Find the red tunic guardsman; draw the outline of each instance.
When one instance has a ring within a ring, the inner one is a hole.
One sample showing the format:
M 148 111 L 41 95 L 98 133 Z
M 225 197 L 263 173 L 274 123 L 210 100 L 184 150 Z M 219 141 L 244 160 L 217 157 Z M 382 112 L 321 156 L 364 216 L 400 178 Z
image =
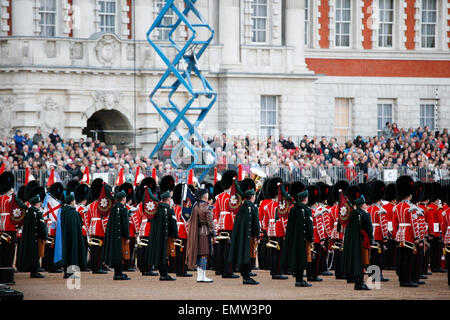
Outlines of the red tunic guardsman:
M 319 270 L 319 274 L 325 276 L 332 276 L 333 274 L 328 270 L 329 268 L 328 263 L 331 252 L 331 243 L 332 245 L 331 237 L 333 229 L 333 218 L 330 211 L 331 206 L 327 205 L 332 201 L 331 196 L 332 190 L 331 186 L 322 182 L 319 182 L 318 185 L 320 189 L 320 197 L 319 210 L 322 212 L 325 232 L 324 253 L 320 265 Z
M 218 242 L 217 248 L 216 265 L 216 274 L 221 274 L 223 278 L 236 278 L 240 276 L 234 275 L 232 263 L 227 262 L 234 220 L 234 215 L 231 211 L 229 204 L 231 187 L 233 183 L 233 178 L 237 177 L 236 171 L 232 170 L 226 170 L 224 173 L 220 182 L 223 192 L 216 196 L 215 200 L 215 205 L 213 213 L 214 215 L 214 223 L 216 223 L 218 237 L 216 238 Z M 224 238 L 222 240 L 221 238 L 223 234 Z
M 378 249 L 374 248 L 370 249 L 370 260 L 371 264 L 376 265 L 380 268 L 380 281 L 389 281 L 389 279 L 383 277 L 382 270 L 383 270 L 384 250 L 385 245 L 387 245 L 388 236 L 389 236 L 387 219 L 386 217 L 387 211 L 382 206 L 382 199 L 385 193 L 385 185 L 383 181 L 375 180 L 370 183 L 368 187 L 369 188 L 370 198 L 373 203 L 367 210 L 371 217 L 373 232 L 373 237 L 378 246 Z
M 12 223 L 11 218 L 12 211 L 10 207 L 11 199 L 13 195 L 14 179 L 14 175 L 10 172 L 3 172 L 0 176 L 0 233 L 1 237 L 0 242 L 0 267 L 12 267 L 15 253 L 15 246 L 17 233 L 16 232 L 16 226 Z
M 440 201 L 442 189 L 441 185 L 437 182 L 432 182 L 432 191 L 427 213 L 428 219 L 429 232 L 431 236 L 430 258 L 431 272 L 446 272 L 441 267 L 442 243 L 441 233 L 440 226 L 442 223 L 442 212 L 444 211 Z
M 442 221 L 441 228 L 443 235 L 444 250 L 446 267 L 447 270 L 448 284 L 450 290 L 450 208 L 448 205 L 442 215 Z M 446 201 L 450 203 L 450 188 L 447 188 Z
M 399 264 L 398 268 L 399 272 L 399 281 L 401 287 L 418 287 L 418 284 L 413 282 L 413 277 L 411 265 L 414 263 L 413 255 L 417 253 L 417 247 L 419 244 L 419 236 L 420 231 L 418 221 L 417 212 L 418 208 L 410 202 L 411 197 L 413 193 L 413 189 L 414 183 L 411 177 L 407 176 L 401 176 L 396 180 L 397 199 L 399 202 L 395 207 L 394 211 L 393 226 L 395 237 L 400 247 L 399 252 Z
M 126 195 L 126 202 L 125 206 L 128 212 L 129 235 L 130 239 L 129 246 L 129 253 L 130 258 L 125 260 L 123 267 L 124 271 L 135 272 L 135 251 L 136 235 L 139 225 L 137 224 L 138 220 L 137 215 L 137 208 L 133 207 L 132 205 L 134 201 L 135 195 L 132 183 L 127 182 L 123 182 L 118 188 L 118 192 L 123 191 Z
M 393 235 L 393 222 L 394 208 L 396 204 L 396 188 L 394 183 L 389 183 L 391 184 L 386 185 L 384 197 L 384 203 L 382 207 L 386 212 L 386 218 L 388 231 L 387 250 L 385 251 L 384 268 L 390 270 L 394 270 L 396 263 L 396 258 L 397 244 Z
M 312 185 L 307 188 L 308 192 L 308 206 L 310 206 L 312 213 L 313 222 L 314 242 L 314 249 L 315 253 L 312 260 L 307 269 L 307 280 L 313 282 L 318 281 L 322 281 L 323 279 L 319 277 L 320 267 L 321 263 L 323 263 L 323 259 L 325 254 L 325 245 L 326 235 L 322 207 L 318 206 L 320 199 L 320 187 L 316 185 Z
M 83 183 L 75 187 L 75 193 L 74 191 L 75 198 L 77 205 L 76 210 L 80 215 L 82 219 L 83 223 L 82 230 L 83 239 L 85 244 L 86 250 L 88 247 L 88 237 L 89 233 L 88 210 L 87 202 L 88 200 L 90 189 L 88 185 Z M 82 271 L 92 271 L 86 266 L 80 266 Z M 85 254 L 87 255 L 87 249 Z M 88 261 L 88 265 L 90 264 Z

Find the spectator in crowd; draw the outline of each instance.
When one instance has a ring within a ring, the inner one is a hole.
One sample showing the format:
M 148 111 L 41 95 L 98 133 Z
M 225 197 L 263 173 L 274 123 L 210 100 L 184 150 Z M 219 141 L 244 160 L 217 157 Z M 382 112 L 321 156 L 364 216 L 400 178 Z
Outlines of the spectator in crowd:
M 58 133 L 58 129 L 53 127 L 52 132 L 49 136 L 50 139 L 52 144 L 55 145 L 59 142 L 61 142 L 61 138 L 59 134 Z
M 21 151 L 23 147 L 25 144 L 26 140 L 24 136 L 22 136 L 22 131 L 19 129 L 17 129 L 15 133 L 14 139 L 15 145 L 17 149 L 17 151 Z
M 36 132 L 33 136 L 32 141 L 33 145 L 37 145 L 39 142 L 44 141 L 44 138 L 41 132 L 41 130 L 39 127 Z

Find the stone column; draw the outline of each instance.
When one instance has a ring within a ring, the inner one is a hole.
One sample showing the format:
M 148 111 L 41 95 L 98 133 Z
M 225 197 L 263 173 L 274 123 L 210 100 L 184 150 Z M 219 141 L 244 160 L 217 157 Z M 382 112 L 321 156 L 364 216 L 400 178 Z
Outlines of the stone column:
M 285 23 L 286 27 L 285 31 L 286 33 L 285 37 L 287 46 L 294 47 L 293 58 L 293 67 L 295 72 L 309 72 L 305 63 L 304 50 L 304 19 L 305 11 L 304 0 L 286 0 Z
M 239 0 L 221 0 L 219 6 L 219 42 L 223 45 L 222 54 L 222 63 L 225 65 L 234 65 L 239 64 L 240 37 Z
M 15 0 L 11 2 L 11 8 L 12 30 L 12 36 L 31 36 L 35 34 L 35 28 L 36 24 L 34 14 L 35 9 L 32 0 Z
M 96 27 L 95 22 L 97 18 L 95 15 L 95 10 L 97 1 L 85 0 L 73 0 L 72 7 L 73 12 L 72 17 L 73 20 L 72 31 L 73 38 L 89 38 L 92 34 L 96 32 Z

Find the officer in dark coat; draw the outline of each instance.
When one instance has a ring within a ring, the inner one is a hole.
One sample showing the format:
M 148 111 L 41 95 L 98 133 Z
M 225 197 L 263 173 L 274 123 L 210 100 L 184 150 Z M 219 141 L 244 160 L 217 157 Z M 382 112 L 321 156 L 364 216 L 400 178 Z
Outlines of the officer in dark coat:
M 350 213 L 348 224 L 345 229 L 343 251 L 343 270 L 347 277 L 348 282 L 355 282 L 354 290 L 370 290 L 363 282 L 364 277 L 363 268 L 362 250 L 364 238 L 363 231 L 368 237 L 369 244 L 373 244 L 373 229 L 370 214 L 363 210 L 362 207 L 364 205 L 365 201 L 356 187 L 351 187 L 347 190 L 350 204 L 353 204 L 353 209 Z
M 241 183 L 241 190 L 245 199 L 240 208 L 235 218 L 231 239 L 230 249 L 227 262 L 238 265 L 243 279 L 243 284 L 260 284 L 250 277 L 250 266 L 251 260 L 250 256 L 251 246 L 251 241 L 255 241 L 259 235 L 260 232 L 258 214 L 258 209 L 254 203 L 256 197 L 255 184 L 252 179 L 246 178 Z
M 173 241 L 178 237 L 177 222 L 174 210 L 170 207 L 171 197 L 170 192 L 167 191 L 161 194 L 161 200 L 158 204 L 157 211 L 153 219 L 149 236 L 146 260 L 149 265 L 159 269 L 160 276 L 160 280 L 177 280 L 168 275 L 168 249 L 169 241 Z
M 296 278 L 295 286 L 302 287 L 309 287 L 312 285 L 303 280 L 303 275 L 307 265 L 307 245 L 313 243 L 314 239 L 312 214 L 311 209 L 307 206 L 308 198 L 308 191 L 302 182 L 293 182 L 290 188 L 290 192 L 295 202 L 294 206 L 290 209 L 288 221 L 286 229 L 285 240 L 285 247 L 282 253 L 281 262 L 282 266 L 289 268 L 291 272 L 293 272 Z
M 64 278 L 68 278 L 72 275 L 67 272 L 67 268 L 72 265 L 81 267 L 86 265 L 86 249 L 82 231 L 83 222 L 80 215 L 75 208 L 75 198 L 73 192 L 64 198 L 66 205 L 62 208 L 60 216 L 60 223 L 62 239 L 62 259 L 61 264 L 64 269 Z
M 35 194 L 29 200 L 30 206 L 24 219 L 21 247 L 20 253 L 17 258 L 17 267 L 20 272 L 30 272 L 30 278 L 43 278 L 45 277 L 38 272 L 39 266 L 39 259 L 44 255 L 41 249 L 41 255 L 39 251 L 40 245 L 43 249 L 45 242 L 48 238 L 47 231 L 47 226 L 43 219 L 43 213 L 40 208 L 43 200 L 39 195 L 42 187 L 35 187 L 32 193 Z
M 123 257 L 122 242 L 129 244 L 130 235 L 129 234 L 129 228 L 128 211 L 125 205 L 126 201 L 126 194 L 123 190 L 115 194 L 116 203 L 111 208 L 106 229 L 103 256 L 103 260 L 107 266 L 114 267 L 114 280 L 131 280 L 127 275 L 122 273 L 123 267 Z

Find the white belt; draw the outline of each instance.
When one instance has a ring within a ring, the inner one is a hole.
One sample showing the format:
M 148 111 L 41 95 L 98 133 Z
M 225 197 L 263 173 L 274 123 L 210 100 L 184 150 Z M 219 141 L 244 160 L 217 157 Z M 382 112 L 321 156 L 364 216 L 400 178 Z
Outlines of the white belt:
M 376 227 L 380 225 L 379 223 L 373 223 L 372 225 Z
M 101 220 L 101 218 L 95 217 L 90 219 L 92 220 L 90 221 L 96 221 Z
M 10 214 L 11 213 L 1 213 L 0 216 L 6 216 Z
M 148 219 L 142 219 L 142 223 L 145 223 L 143 222 L 147 223 L 148 221 Z
M 221 210 L 220 215 L 224 215 L 232 213 L 227 211 L 226 211 L 222 211 Z
M 449 227 L 448 225 L 447 230 L 450 230 L 450 226 Z
M 407 227 L 412 225 L 409 223 L 401 223 L 400 222 L 399 227 Z
M 339 222 L 334 222 L 334 225 L 337 225 L 338 223 Z

